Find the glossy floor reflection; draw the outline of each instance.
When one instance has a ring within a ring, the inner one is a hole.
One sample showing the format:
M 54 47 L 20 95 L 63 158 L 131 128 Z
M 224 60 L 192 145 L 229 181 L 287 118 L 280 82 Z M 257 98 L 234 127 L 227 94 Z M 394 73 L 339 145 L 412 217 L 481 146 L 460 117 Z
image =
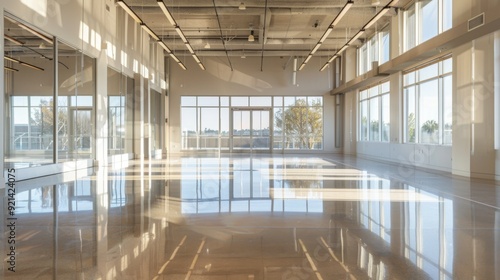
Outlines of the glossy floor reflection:
M 8 270 L 12 231 L 8 228 L 8 192 L 2 188 L 2 231 L 3 279 L 281 279 L 500 279 L 500 187 L 493 182 L 473 180 L 426 172 L 349 157 L 329 156 L 321 157 L 263 156 L 250 157 L 183 157 L 151 162 L 131 162 L 95 171 L 87 170 L 16 183 L 15 240 L 15 273 Z

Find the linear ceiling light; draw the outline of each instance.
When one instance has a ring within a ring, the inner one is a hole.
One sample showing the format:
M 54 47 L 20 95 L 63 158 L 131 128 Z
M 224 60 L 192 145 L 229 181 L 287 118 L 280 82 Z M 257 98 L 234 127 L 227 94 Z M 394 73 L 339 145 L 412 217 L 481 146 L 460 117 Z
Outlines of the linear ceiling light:
M 322 43 L 325 41 L 333 29 L 334 28 L 330 26 L 325 32 L 320 39 L 319 42 Z
M 158 44 L 169 54 L 173 53 L 172 52 L 164 42 L 160 40 L 159 42 L 158 40 Z
M 5 39 L 9 40 L 10 41 L 15 44 L 20 45 L 24 45 L 24 43 L 16 39 L 15 38 L 8 35 L 4 35 Z
M 320 48 L 321 44 L 322 43 L 319 43 L 311 50 L 310 55 L 312 55 Z
M 202 63 L 198 63 L 199 67 L 203 70 L 207 70 L 206 69 Z
M 308 62 L 312 57 L 311 53 L 310 55 L 307 55 L 309 56 L 305 59 L 304 64 L 308 63 Z
M 36 36 L 47 42 L 51 44 L 53 44 L 52 38 L 49 37 L 27 26 L 21 23 L 18 23 L 18 26 L 22 28 Z
M 348 41 L 347 45 L 352 45 L 360 36 L 364 34 L 365 30 L 359 30 L 361 31 L 357 31 L 359 32 L 357 33 Z
M 180 60 L 172 53 L 168 54 L 173 58 L 175 62 L 180 63 Z
M 329 66 L 329 63 L 324 64 L 323 67 L 318 71 L 323 71 L 325 69 Z
M 197 55 L 193 54 L 192 56 L 195 60 L 197 63 L 201 63 L 201 62 L 198 57 Z
M 134 11 L 122 0 L 118 0 L 117 2 L 136 22 L 140 24 L 141 28 L 145 30 L 154 40 L 156 40 L 159 45 L 173 58 L 175 62 L 177 62 L 182 69 L 186 70 L 186 68 L 178 58 L 173 54 L 171 49 L 166 45 L 152 29 L 148 27 Z M 187 40 L 181 30 L 175 24 L 174 18 L 168 20 L 171 21 L 172 25 L 176 26 L 176 30 L 179 34 L 185 43 L 187 43 Z M 157 3 L 167 16 L 167 13 L 171 18 L 171 16 L 162 0 L 158 0 Z
M 20 63 L 21 61 L 8 56 L 5 56 L 4 54 L 4 59 L 17 63 Z
M 374 24 L 384 15 L 388 12 L 390 8 L 389 7 L 385 7 L 379 11 L 364 27 L 364 29 L 368 29 L 369 28 Z
M 302 63 L 298 70 L 300 71 L 301 70 L 305 67 L 306 64 L 304 63 Z
M 5 66 L 4 65 L 4 69 L 12 72 L 17 72 L 20 70 L 11 67 Z
M 24 66 L 26 66 L 33 69 L 41 71 L 44 71 L 44 69 L 40 67 L 24 62 L 21 61 L 20 64 Z
M 157 41 L 161 40 L 160 39 L 154 32 L 154 31 L 149 28 L 145 23 L 141 23 L 140 25 L 151 37 Z
M 338 57 L 338 55 L 335 55 L 331 57 L 328 61 L 328 63 L 331 63 L 334 59 Z
M 188 70 L 187 69 L 183 63 L 179 61 L 178 63 L 180 67 L 184 70 Z
M 135 23 L 142 23 L 142 21 L 138 15 L 123 1 L 122 0 L 118 0 L 117 3 L 119 5 L 137 22 Z
M 166 5 L 163 1 L 164 0 L 157 0 L 157 3 L 160 7 L 165 15 L 172 26 L 176 26 L 177 24 L 172 15 L 168 9 Z
M 188 41 L 184 34 L 178 25 L 177 27 L 176 25 L 175 30 L 181 38 L 184 43 L 188 43 Z
M 332 27 L 336 26 L 340 21 L 342 18 L 352 6 L 355 3 L 351 0 L 347 2 L 341 10 L 340 12 L 335 18 L 330 25 Z
M 192 47 L 189 43 L 185 43 L 186 48 L 188 49 L 191 54 L 194 54 L 195 53 Z
M 44 69 L 40 67 L 18 60 L 11 57 L 7 56 L 4 55 L 4 59 L 14 62 L 27 67 L 38 70 L 43 71 L 44 71 Z

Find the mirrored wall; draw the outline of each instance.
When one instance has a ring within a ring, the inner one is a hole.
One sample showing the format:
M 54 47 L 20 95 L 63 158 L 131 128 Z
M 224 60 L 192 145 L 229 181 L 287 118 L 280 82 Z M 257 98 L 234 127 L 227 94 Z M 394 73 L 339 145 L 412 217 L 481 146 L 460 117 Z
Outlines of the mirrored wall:
M 133 78 L 127 76 L 111 68 L 108 68 L 108 80 L 107 84 L 108 94 L 108 155 L 113 155 L 133 152 L 132 151 L 133 139 L 133 98 L 134 82 Z
M 6 167 L 24 168 L 78 159 L 94 159 L 95 131 L 95 60 L 74 47 L 59 41 L 52 36 L 7 14 L 4 18 L 5 49 L 4 47 L 5 110 L 6 114 L 4 118 L 5 158 Z

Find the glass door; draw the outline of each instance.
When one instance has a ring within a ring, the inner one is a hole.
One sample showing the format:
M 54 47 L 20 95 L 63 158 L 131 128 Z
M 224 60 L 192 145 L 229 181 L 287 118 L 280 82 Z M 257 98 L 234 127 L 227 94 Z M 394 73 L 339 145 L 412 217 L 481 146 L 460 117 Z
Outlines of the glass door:
M 241 109 L 233 108 L 231 116 L 232 118 L 231 150 L 236 151 L 262 151 L 269 152 L 271 147 L 270 117 L 271 111 L 270 109 L 247 109 L 249 108 Z

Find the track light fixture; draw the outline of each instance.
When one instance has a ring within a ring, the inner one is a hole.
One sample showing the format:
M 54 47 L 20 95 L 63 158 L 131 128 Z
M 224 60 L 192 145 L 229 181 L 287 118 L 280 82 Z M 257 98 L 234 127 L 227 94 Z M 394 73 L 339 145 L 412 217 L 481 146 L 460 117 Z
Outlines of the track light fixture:
M 254 42 L 255 41 L 254 32 L 255 31 L 251 30 L 251 33 L 248 37 L 248 41 L 250 42 Z

